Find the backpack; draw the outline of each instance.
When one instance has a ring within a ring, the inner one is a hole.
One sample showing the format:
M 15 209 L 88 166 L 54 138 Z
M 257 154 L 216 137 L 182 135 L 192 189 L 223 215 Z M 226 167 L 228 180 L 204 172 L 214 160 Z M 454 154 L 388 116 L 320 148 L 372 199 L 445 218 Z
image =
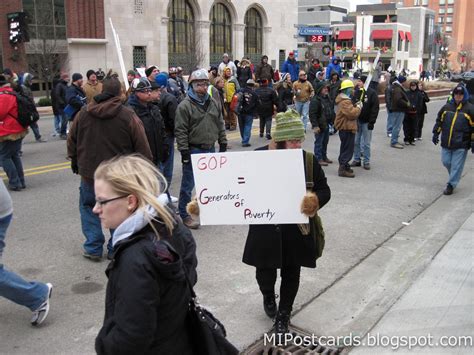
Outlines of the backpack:
M 21 93 L 15 92 L 5 91 L 1 93 L 11 95 L 16 97 L 18 112 L 18 117 L 11 116 L 19 122 L 21 126 L 25 128 L 29 127 L 33 123 L 38 121 L 40 117 L 35 105 L 34 101 L 25 95 Z
M 236 113 L 237 115 L 240 114 L 241 110 L 242 110 L 243 96 L 242 92 L 238 92 L 233 95 L 230 105 L 230 110 Z

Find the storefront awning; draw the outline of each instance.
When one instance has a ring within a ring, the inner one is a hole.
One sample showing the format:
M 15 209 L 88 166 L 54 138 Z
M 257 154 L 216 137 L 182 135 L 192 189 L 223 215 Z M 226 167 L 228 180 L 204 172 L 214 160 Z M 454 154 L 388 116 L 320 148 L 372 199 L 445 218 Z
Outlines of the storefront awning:
M 393 31 L 394 30 L 373 30 L 372 33 L 372 39 L 375 40 L 381 40 L 386 39 L 384 40 L 392 39 Z
M 354 31 L 352 30 L 341 30 L 339 33 L 338 40 L 350 40 L 354 38 Z
M 412 37 L 411 32 L 406 32 L 406 39 L 410 42 L 412 42 Z
M 399 36 L 402 41 L 405 40 L 405 32 L 400 30 L 398 31 L 399 35 Z

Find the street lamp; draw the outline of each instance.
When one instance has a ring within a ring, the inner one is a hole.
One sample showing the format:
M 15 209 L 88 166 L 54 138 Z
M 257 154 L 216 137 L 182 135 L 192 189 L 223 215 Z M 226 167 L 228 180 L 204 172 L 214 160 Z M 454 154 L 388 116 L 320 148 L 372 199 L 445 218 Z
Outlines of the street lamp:
M 336 28 L 333 34 L 333 38 L 332 43 L 333 41 L 333 45 L 332 52 L 333 50 L 333 55 L 335 55 L 336 45 L 337 45 L 337 41 L 339 34 L 340 33 L 339 28 Z

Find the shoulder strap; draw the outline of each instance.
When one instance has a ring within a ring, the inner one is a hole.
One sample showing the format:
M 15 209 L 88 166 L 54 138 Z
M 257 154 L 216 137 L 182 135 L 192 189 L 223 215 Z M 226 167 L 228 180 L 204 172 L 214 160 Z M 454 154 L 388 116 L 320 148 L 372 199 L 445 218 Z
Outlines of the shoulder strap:
M 313 177 L 313 156 L 310 152 L 304 151 L 305 155 L 305 166 L 306 170 L 305 174 L 306 180 L 306 188 L 311 191 L 314 186 Z

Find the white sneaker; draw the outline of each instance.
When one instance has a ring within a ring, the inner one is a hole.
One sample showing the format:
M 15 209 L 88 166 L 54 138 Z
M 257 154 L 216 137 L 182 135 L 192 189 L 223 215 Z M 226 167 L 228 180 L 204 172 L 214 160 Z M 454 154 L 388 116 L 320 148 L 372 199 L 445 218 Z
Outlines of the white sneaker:
M 33 326 L 37 326 L 44 322 L 44 321 L 48 315 L 50 307 L 50 304 L 49 304 L 52 292 L 53 286 L 51 283 L 47 283 L 48 290 L 47 297 L 43 304 L 37 309 L 34 311 L 32 316 L 31 323 Z
M 177 197 L 173 196 L 170 195 L 171 199 L 172 204 L 173 203 L 177 203 L 179 200 Z

